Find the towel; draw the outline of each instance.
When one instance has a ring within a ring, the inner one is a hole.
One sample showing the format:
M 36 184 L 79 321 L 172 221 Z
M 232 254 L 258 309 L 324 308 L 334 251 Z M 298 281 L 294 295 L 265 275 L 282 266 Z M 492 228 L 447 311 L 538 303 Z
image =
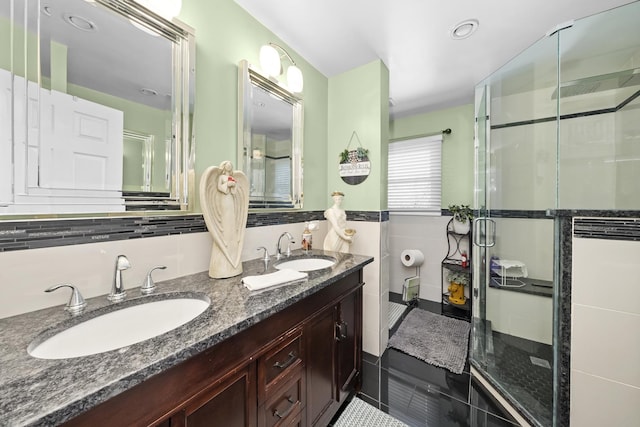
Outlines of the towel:
M 259 290 L 278 285 L 287 284 L 285 283 L 306 279 L 309 275 L 304 272 L 300 272 L 290 269 L 283 269 L 273 273 L 255 276 L 248 276 L 243 278 L 242 281 L 245 287 L 252 291 Z
M 507 277 L 528 277 L 528 273 L 526 265 L 522 261 L 514 260 L 499 259 L 494 261 L 497 266 L 501 267 L 499 270 L 495 271 L 499 275 Z

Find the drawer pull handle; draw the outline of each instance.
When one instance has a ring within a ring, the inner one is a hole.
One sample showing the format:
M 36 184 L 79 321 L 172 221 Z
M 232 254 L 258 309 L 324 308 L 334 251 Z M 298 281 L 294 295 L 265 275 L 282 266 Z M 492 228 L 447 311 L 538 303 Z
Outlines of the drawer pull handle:
M 336 323 L 335 326 L 335 340 L 338 341 L 342 341 L 347 339 L 348 337 L 348 326 L 347 322 L 341 321 L 343 322 Z
M 284 362 L 275 362 L 273 366 L 276 368 L 283 369 L 287 367 L 293 363 L 296 360 L 297 356 L 295 352 L 291 351 L 288 355 L 289 359 Z
M 281 419 L 286 418 L 293 410 L 299 402 L 298 400 L 294 400 L 293 401 L 292 396 L 289 396 L 285 399 L 291 404 L 284 413 L 280 414 L 278 410 L 276 409 L 272 415 Z

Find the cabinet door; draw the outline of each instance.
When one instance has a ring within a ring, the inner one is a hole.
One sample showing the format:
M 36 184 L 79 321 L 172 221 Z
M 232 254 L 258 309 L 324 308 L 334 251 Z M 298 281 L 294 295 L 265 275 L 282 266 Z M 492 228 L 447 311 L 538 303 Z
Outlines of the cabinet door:
M 336 336 L 338 355 L 338 384 L 339 388 L 337 392 L 340 402 L 352 391 L 357 387 L 360 379 L 359 374 L 361 367 L 361 334 L 362 326 L 361 299 L 362 291 L 358 290 L 344 298 L 339 304 L 339 316 L 336 331 Z
M 305 326 L 304 334 L 306 338 L 307 386 L 307 419 L 310 425 L 323 425 L 330 420 L 324 420 L 323 415 L 327 414 L 327 418 L 331 415 L 333 406 L 337 406 L 336 385 L 336 348 L 334 335 L 337 316 L 337 306 L 332 306 L 309 321 Z
M 256 426 L 257 422 L 256 407 L 256 397 L 255 364 L 249 364 L 248 366 L 225 378 L 213 387 L 195 397 L 193 401 L 183 409 L 186 427 L 195 427 L 206 426 L 243 427 Z

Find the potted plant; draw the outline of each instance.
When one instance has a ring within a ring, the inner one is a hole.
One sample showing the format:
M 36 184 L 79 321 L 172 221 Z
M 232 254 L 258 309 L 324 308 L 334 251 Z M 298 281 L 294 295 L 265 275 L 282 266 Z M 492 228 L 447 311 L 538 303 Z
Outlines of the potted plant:
M 454 233 L 463 234 L 467 234 L 470 229 L 470 222 L 473 217 L 473 212 L 471 208 L 467 205 L 449 205 L 448 209 L 453 215 L 453 220 L 452 225 Z
M 448 288 L 449 294 L 448 298 L 450 302 L 457 305 L 461 305 L 465 304 L 466 300 L 464 293 L 464 288 L 469 285 L 469 275 L 459 272 L 453 272 L 453 271 L 448 274 L 447 279 L 450 284 Z

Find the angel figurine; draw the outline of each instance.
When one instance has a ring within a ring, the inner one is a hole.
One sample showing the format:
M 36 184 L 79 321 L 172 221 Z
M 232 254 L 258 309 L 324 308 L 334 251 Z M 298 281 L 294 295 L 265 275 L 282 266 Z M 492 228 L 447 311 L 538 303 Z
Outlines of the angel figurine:
M 209 270 L 209 276 L 213 278 L 227 278 L 242 274 L 241 256 L 248 213 L 249 182 L 245 174 L 240 170 L 233 171 L 233 164 L 229 161 L 224 161 L 218 166 L 213 166 L 206 169 L 201 178 L 200 185 L 200 194 L 201 206 L 206 225 L 213 238 L 212 252 Z

